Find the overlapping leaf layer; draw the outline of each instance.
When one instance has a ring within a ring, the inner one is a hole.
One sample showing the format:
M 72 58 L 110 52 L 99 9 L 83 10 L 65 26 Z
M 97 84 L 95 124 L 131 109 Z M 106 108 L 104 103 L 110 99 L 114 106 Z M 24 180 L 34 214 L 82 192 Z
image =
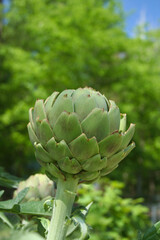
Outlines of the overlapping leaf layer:
M 34 107 L 29 110 L 29 121 L 28 128 L 30 139 L 35 148 L 35 155 L 40 164 L 45 167 L 46 171 L 55 178 L 61 178 L 65 179 L 70 174 L 78 177 L 80 182 L 89 182 L 94 180 L 101 176 L 106 175 L 112 171 L 118 166 L 119 162 L 125 158 L 135 146 L 134 142 L 129 145 L 135 130 L 135 125 L 132 123 L 126 132 L 126 114 L 120 114 L 120 111 L 114 101 L 108 101 L 104 95 L 88 87 L 75 90 L 66 90 L 61 93 L 55 92 L 49 97 L 45 101 L 41 100 L 37 100 Z

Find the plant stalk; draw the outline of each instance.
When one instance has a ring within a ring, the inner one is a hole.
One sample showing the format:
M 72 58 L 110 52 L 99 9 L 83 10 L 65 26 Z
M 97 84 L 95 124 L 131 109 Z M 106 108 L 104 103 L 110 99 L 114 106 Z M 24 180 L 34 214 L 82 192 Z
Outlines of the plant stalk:
M 53 205 L 53 212 L 49 228 L 48 237 L 47 235 L 47 240 L 63 240 L 65 239 L 66 231 L 65 225 L 66 219 L 70 217 L 72 209 L 73 204 L 75 199 L 77 187 L 78 185 L 78 179 L 75 179 L 72 177 L 68 178 L 65 181 L 61 179 L 58 180 L 56 195 Z

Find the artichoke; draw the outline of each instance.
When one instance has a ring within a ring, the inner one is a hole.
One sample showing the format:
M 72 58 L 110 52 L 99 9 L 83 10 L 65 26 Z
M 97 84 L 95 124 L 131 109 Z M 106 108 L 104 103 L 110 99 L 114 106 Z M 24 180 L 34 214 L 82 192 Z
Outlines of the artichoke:
M 29 187 L 29 189 L 26 195 L 23 200 L 23 202 L 31 201 L 40 200 L 44 199 L 50 196 L 52 197 L 55 196 L 55 191 L 53 182 L 45 175 L 43 174 L 34 174 L 36 175 L 31 175 L 27 180 L 23 181 L 20 182 L 17 189 L 14 192 L 13 197 L 16 197 L 18 193 L 24 189 L 24 188 Z
M 135 129 L 135 125 L 132 123 L 126 132 L 126 114 L 120 114 L 120 111 L 114 101 L 108 100 L 104 95 L 88 87 L 75 90 L 65 90 L 61 93 L 55 92 L 44 101 L 42 100 L 37 100 L 34 107 L 29 110 L 29 117 L 30 121 L 28 125 L 28 130 L 30 139 L 35 149 L 35 155 L 40 164 L 45 168 L 46 172 L 56 179 L 60 178 L 64 180 L 69 176 L 79 179 L 79 182 L 91 182 L 102 176 L 106 175 L 112 171 L 118 166 L 119 162 L 127 156 L 136 145 L 133 143 L 129 144 L 133 136 Z

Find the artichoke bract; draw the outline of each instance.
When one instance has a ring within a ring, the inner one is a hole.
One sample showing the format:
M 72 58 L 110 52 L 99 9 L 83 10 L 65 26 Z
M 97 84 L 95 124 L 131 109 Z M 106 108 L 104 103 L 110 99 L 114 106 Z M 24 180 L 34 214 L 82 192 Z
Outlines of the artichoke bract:
M 37 100 L 34 107 L 29 110 L 29 119 L 28 130 L 30 139 L 35 149 L 35 155 L 40 164 L 45 167 L 46 171 L 56 179 L 65 179 L 71 175 L 74 177 L 79 179 L 79 182 L 89 182 L 95 180 L 101 176 L 107 175 L 117 167 L 120 161 L 124 159 L 131 151 L 135 146 L 135 144 L 130 142 L 133 136 L 135 129 L 135 125 L 132 123 L 126 132 L 126 114 L 120 114 L 120 110 L 114 101 L 108 100 L 104 95 L 88 87 L 75 90 L 65 90 L 61 93 L 55 92 L 44 101 L 42 100 Z
M 18 186 L 18 187 L 14 192 L 13 197 L 15 198 L 18 194 L 18 193 L 24 189 L 24 188 L 29 187 L 29 189 L 26 195 L 23 200 L 23 202 L 31 201 L 40 200 L 44 199 L 50 196 L 51 197 L 55 196 L 55 190 L 53 182 L 45 175 L 43 174 L 34 174 L 36 175 L 31 175 L 29 178 L 24 181 L 21 181 Z

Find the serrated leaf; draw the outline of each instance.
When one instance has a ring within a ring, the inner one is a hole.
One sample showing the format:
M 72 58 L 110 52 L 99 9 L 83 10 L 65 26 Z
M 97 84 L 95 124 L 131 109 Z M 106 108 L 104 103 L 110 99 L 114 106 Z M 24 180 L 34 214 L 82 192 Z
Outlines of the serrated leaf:
M 69 234 L 69 231 L 67 234 L 67 239 L 80 240 L 87 240 L 89 237 L 88 231 L 88 227 L 83 218 L 84 217 L 82 217 L 78 215 L 73 217 L 72 216 L 72 220 L 76 223 L 77 226 L 73 232 Z M 76 235 L 77 236 L 78 234 L 78 238 L 76 237 L 75 239 L 74 235 Z
M 6 172 L 5 171 L 1 166 L 0 169 L 0 186 L 6 187 L 9 188 L 17 188 L 19 183 L 22 179 L 21 179 Z
M 93 203 L 94 202 L 90 202 L 85 208 L 81 210 L 81 211 L 84 216 L 85 217 L 86 217 Z
M 11 231 L 10 238 L 6 239 L 9 240 L 16 240 L 14 239 L 21 240 L 30 240 L 28 239 L 33 240 L 44 240 L 44 238 L 43 238 L 38 234 L 33 232 L 23 231 L 13 231 L 12 233 Z
M 86 217 L 90 208 L 91 207 L 93 202 L 92 202 L 87 205 L 87 206 L 83 208 L 79 208 L 74 211 L 73 213 L 73 217 L 70 219 L 69 219 L 71 223 L 70 224 L 67 230 L 67 235 L 65 235 L 70 237 L 66 239 L 83 240 L 88 239 L 89 235 L 88 234 L 88 227 L 86 223 L 85 222 Z M 75 234 L 77 236 L 78 234 L 78 238 L 75 238 Z M 78 233 L 79 231 L 79 235 Z
M 9 220 L 3 212 L 0 212 L 0 219 L 11 228 L 13 229 L 13 226 Z
M 44 202 L 43 206 L 44 206 L 45 211 L 50 211 L 48 212 L 52 211 L 53 207 L 53 201 L 55 201 L 51 198 L 49 199 L 48 199 Z
M 0 193 L 0 197 L 4 194 L 4 190 L 1 190 Z
M 79 225 L 79 223 L 74 221 L 72 218 L 70 221 L 71 222 L 67 229 L 67 232 L 66 237 L 71 235 L 77 228 Z
M 159 233 L 160 229 L 160 221 L 156 223 L 152 226 L 152 227 L 147 230 L 142 239 L 143 240 L 159 240 L 160 238 L 160 231 Z
M 27 188 L 23 189 L 21 192 L 20 191 L 16 197 L 10 200 L 5 201 L 1 201 L 0 204 L 0 210 L 4 210 L 2 211 L 6 210 L 7 211 L 19 213 L 19 207 L 20 209 L 19 204 L 23 199 L 27 193 L 29 189 L 30 188 Z
M 47 210 L 44 206 L 44 200 L 40 201 L 33 201 L 22 203 L 20 205 L 20 213 L 23 214 L 35 215 L 40 216 L 51 216 L 52 214 L 52 212 Z
M 38 228 L 41 233 L 42 236 L 42 233 L 44 237 L 47 237 L 48 232 L 50 223 L 50 220 L 46 218 L 42 217 L 37 219 L 41 220 L 40 221 L 39 226 L 39 228 Z

